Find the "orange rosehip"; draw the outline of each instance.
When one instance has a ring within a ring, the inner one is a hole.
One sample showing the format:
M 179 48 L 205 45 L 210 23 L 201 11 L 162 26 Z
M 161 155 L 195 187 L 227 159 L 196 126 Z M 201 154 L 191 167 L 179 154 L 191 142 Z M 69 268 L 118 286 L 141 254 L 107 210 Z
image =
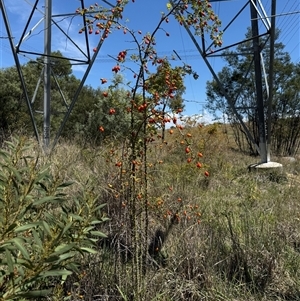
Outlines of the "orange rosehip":
M 186 146 L 185 151 L 187 154 L 191 152 L 191 150 L 188 146 L 187 148 Z
M 114 115 L 115 113 L 116 112 L 114 108 L 111 108 L 109 111 L 109 115 Z

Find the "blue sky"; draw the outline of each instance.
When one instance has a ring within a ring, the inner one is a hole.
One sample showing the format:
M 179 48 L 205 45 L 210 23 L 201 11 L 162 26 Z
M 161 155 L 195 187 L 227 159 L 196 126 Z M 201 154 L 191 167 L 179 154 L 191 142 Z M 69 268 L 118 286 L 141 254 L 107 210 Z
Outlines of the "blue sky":
M 203 113 L 203 104 L 206 98 L 205 93 L 206 82 L 212 79 L 212 76 L 185 30 L 173 18 L 169 23 L 164 24 L 164 29 L 171 35 L 167 38 L 164 31 L 160 30 L 157 36 L 157 52 L 163 56 L 171 56 L 174 49 L 179 54 L 183 62 L 190 65 L 199 76 L 199 80 L 194 80 L 192 76 L 186 77 L 186 92 L 183 98 L 187 99 L 185 114 L 190 115 Z M 282 15 L 277 17 L 277 26 L 282 30 L 280 40 L 286 45 L 286 49 L 290 54 L 294 62 L 300 62 L 300 30 L 300 0 L 277 0 L 277 14 Z M 133 48 L 129 34 L 124 35 L 122 31 L 115 31 L 105 42 L 85 83 L 95 87 L 100 87 L 100 78 L 112 78 L 111 69 L 115 62 L 109 59 L 109 55 L 115 56 L 123 49 Z M 127 26 L 132 29 L 143 33 L 152 32 L 160 18 L 160 13 L 166 10 L 166 0 L 135 0 L 135 3 L 130 3 L 124 12 L 123 21 L 127 20 Z M 30 13 L 34 0 L 4 0 L 12 31 L 16 43 L 20 36 Z M 250 12 L 248 7 L 233 23 L 223 36 L 224 46 L 243 40 L 247 28 L 250 24 Z M 247 1 L 243 0 L 233 0 L 231 1 L 218 1 L 212 3 L 214 10 L 222 21 L 222 29 L 226 26 Z M 63 29 L 68 30 L 68 33 L 77 44 L 84 49 L 84 35 L 79 35 L 78 32 L 82 25 L 80 17 L 68 18 L 59 17 L 55 19 Z M 71 43 L 53 27 L 52 50 L 60 50 L 66 57 L 79 57 L 79 53 Z M 4 68 L 15 64 L 6 38 L 6 32 L 1 15 L 0 32 L 0 67 Z M 23 50 L 42 52 L 44 35 L 43 21 L 22 45 Z M 61 14 L 74 12 L 81 3 L 77 0 L 52 0 L 53 6 L 53 14 Z M 44 0 L 39 0 L 38 9 L 35 13 L 29 28 L 33 28 L 43 17 L 44 5 Z M 217 72 L 224 66 L 224 60 L 220 58 L 210 58 L 210 63 Z M 85 66 L 74 66 L 73 71 L 78 78 L 82 78 Z M 270 16 L 271 0 L 261 0 L 267 14 Z M 89 35 L 91 48 L 98 43 L 99 35 Z M 25 63 L 33 56 L 20 57 L 21 63 Z M 95 2 L 85 0 L 85 5 L 89 6 Z M 125 78 L 131 80 L 131 74 L 125 73 Z M 260 28 L 261 32 L 265 30 L 260 20 Z M 107 6 L 102 1 L 98 0 L 99 5 Z M 210 37 L 206 36 L 207 44 Z

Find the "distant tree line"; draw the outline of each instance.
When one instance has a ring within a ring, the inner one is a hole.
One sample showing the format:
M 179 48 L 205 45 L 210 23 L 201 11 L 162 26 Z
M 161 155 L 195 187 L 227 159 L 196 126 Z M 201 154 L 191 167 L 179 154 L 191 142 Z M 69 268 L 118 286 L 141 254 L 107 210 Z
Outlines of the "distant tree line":
M 103 97 L 103 91 L 100 87 L 94 88 L 85 84 L 82 89 L 81 93 L 62 134 L 64 138 L 75 137 L 81 137 L 92 138 L 96 141 L 99 137 L 98 124 L 105 124 L 105 131 L 100 137 L 113 134 L 120 135 L 126 119 L 120 115 L 125 113 L 119 109 L 113 117 L 108 114 L 109 108 L 113 105 L 117 107 L 124 106 L 126 91 L 121 88 L 117 88 L 109 97 Z M 33 133 L 30 117 L 16 67 L 15 66 L 0 70 L 0 79 L 1 83 L 0 98 L 0 129 L 4 135 L 12 133 L 21 130 L 29 133 Z M 56 133 L 68 106 L 72 101 L 74 94 L 80 82 L 72 73 L 72 67 L 70 62 L 65 59 L 52 60 L 52 70 L 56 77 L 57 84 L 54 80 L 51 83 L 51 132 Z M 26 64 L 22 66 L 22 70 L 26 84 L 29 97 L 32 101 L 31 105 L 34 113 L 38 128 L 42 130 L 43 118 L 43 83 L 41 83 L 37 89 L 37 83 L 43 69 L 42 59 L 40 57 L 35 61 L 30 61 Z M 64 95 L 65 103 L 59 92 L 59 85 Z M 124 121 L 123 124 L 113 122 L 117 118 Z M 61 52 L 55 52 L 54 55 L 62 58 Z M 114 84 L 118 87 L 118 81 L 120 78 L 115 80 Z M 36 91 L 36 97 L 32 98 Z
M 62 137 L 66 139 L 84 139 L 92 143 L 101 143 L 102 140 L 108 137 L 115 139 L 122 137 L 127 133 L 130 125 L 130 118 L 128 112 L 130 101 L 128 94 L 130 87 L 125 85 L 122 75 L 116 74 L 111 82 L 101 86 L 100 74 L 99 77 L 99 87 L 92 87 L 88 85 L 84 85 L 78 99 L 62 133 Z M 16 67 L 14 66 L 0 70 L 0 80 L 1 84 L 0 95 L 0 129 L 2 138 L 6 136 L 21 130 L 26 133 L 33 134 L 32 124 Z M 59 51 L 51 53 L 58 58 L 52 58 L 51 66 L 56 79 L 51 81 L 51 131 L 52 135 L 56 134 L 69 104 L 71 103 L 75 92 L 81 81 L 72 74 L 72 66 L 69 60 L 65 59 Z M 43 120 L 43 103 L 44 91 L 43 82 L 37 87 L 38 80 L 43 70 L 43 60 L 41 57 L 22 65 L 22 70 L 25 80 L 27 88 L 27 92 L 31 101 L 31 106 L 34 113 L 38 129 L 42 132 Z M 161 110 L 167 113 L 168 110 L 175 110 L 183 107 L 183 102 L 182 95 L 184 91 L 184 86 L 181 86 L 171 103 L 161 99 Z M 61 96 L 58 87 L 60 87 L 64 95 L 64 100 Z M 114 110 L 112 115 L 110 109 Z M 154 84 L 159 86 L 159 82 Z M 101 126 L 102 131 L 98 131 Z

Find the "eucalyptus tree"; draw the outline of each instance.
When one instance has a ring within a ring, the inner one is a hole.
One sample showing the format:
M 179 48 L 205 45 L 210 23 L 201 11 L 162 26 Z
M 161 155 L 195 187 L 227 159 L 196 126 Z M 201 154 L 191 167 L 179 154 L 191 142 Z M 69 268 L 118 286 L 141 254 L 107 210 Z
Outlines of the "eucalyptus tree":
M 285 47 L 278 39 L 280 33 L 277 30 L 276 34 L 274 67 L 274 76 L 272 110 L 272 151 L 278 154 L 286 154 L 291 155 L 295 153 L 299 147 L 299 130 L 300 124 L 298 119 L 299 111 L 299 93 L 300 89 L 299 64 L 294 64 L 291 59 L 289 53 L 285 51 Z M 250 41 L 238 45 L 235 51 L 227 51 L 224 56 L 226 64 L 218 74 L 220 79 L 233 102 L 239 113 L 244 119 L 257 145 L 259 141 L 258 124 L 258 118 L 256 102 L 255 74 L 253 62 L 253 58 L 251 54 L 237 55 L 237 53 L 247 53 L 252 46 Z M 255 154 L 256 151 L 252 143 L 244 131 L 232 109 L 228 106 L 227 102 L 216 81 L 212 80 L 207 82 L 206 92 L 207 96 L 207 109 L 212 113 L 216 115 L 220 112 L 227 117 L 232 127 L 237 145 L 241 150 Z M 261 37 L 260 42 L 263 65 L 267 73 L 269 69 L 269 41 L 267 37 Z M 268 85 L 265 83 L 269 80 L 266 75 L 263 85 L 265 108 L 265 114 L 267 119 Z M 250 29 L 246 35 L 246 39 L 251 36 Z

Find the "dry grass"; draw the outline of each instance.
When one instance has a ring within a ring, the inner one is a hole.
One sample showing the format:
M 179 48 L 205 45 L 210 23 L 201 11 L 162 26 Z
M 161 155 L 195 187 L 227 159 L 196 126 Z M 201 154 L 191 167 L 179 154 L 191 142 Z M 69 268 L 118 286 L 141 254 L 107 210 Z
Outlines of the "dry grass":
M 298 161 L 284 163 L 283 175 L 267 176 L 248 172 L 247 167 L 252 163 L 256 163 L 257 158 L 249 157 L 232 150 L 232 143 L 218 126 L 190 130 L 194 144 L 203 154 L 203 168 L 198 169 L 193 165 L 188 164 L 180 142 L 182 136 L 175 134 L 167 134 L 166 143 L 154 142 L 150 154 L 149 161 L 152 165 L 149 169 L 149 244 L 156 230 L 168 231 L 160 253 L 161 257 L 154 260 L 149 257 L 144 264 L 143 285 L 145 301 L 156 300 L 166 301 L 171 300 L 215 300 L 238 301 L 259 300 L 300 300 L 300 274 L 299 270 L 300 258 L 300 230 L 299 175 L 300 165 Z M 83 149 L 79 146 L 61 143 L 50 159 L 52 166 L 58 176 L 66 180 L 74 180 L 76 184 L 70 187 L 69 193 L 76 195 L 78 185 L 92 189 L 99 199 L 99 203 L 107 203 L 106 212 L 110 219 L 102 230 L 115 238 L 114 244 L 105 249 L 99 242 L 99 253 L 83 259 L 81 268 L 83 275 L 69 278 L 64 289 L 64 294 L 73 300 L 130 300 L 131 280 L 130 241 L 127 236 L 126 209 L 118 192 L 122 183 L 122 172 L 114 165 L 124 148 L 114 149 L 114 155 L 109 157 L 111 146 Z M 171 216 L 167 212 L 178 212 L 181 221 L 170 227 Z M 204 170 L 211 172 L 209 177 L 204 177 Z

